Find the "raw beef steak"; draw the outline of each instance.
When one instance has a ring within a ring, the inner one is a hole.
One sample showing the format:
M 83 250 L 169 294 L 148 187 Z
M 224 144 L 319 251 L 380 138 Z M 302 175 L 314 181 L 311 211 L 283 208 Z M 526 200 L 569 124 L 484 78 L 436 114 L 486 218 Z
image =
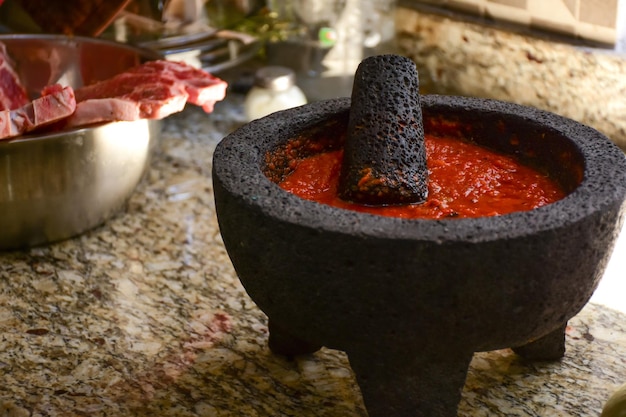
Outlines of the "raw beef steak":
M 18 75 L 13 67 L 13 63 L 7 53 L 5 45 L 0 42 L 0 110 L 13 110 L 25 106 L 29 101 L 29 99 L 25 88 L 20 81 Z
M 42 92 L 40 97 L 32 101 L 29 101 L 24 105 L 16 109 L 0 111 L 0 139 L 4 139 L 13 137 L 27 133 L 66 118 L 75 112 L 76 104 L 73 88 L 69 87 L 63 87 L 58 84 L 45 87 Z
M 77 107 L 75 112 L 68 120 L 68 126 L 80 126 L 100 122 L 125 120 L 130 121 L 143 118 L 152 119 L 161 119 L 173 113 L 181 111 L 187 102 L 200 106 L 207 112 L 212 112 L 215 102 L 225 98 L 227 83 L 204 71 L 183 63 L 162 60 L 150 61 L 111 78 L 76 90 Z

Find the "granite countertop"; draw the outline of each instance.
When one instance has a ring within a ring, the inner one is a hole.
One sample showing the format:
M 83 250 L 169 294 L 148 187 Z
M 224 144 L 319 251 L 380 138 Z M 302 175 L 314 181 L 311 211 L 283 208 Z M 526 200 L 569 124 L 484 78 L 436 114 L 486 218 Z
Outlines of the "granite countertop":
M 0 416 L 220 416 L 366 416 L 359 393 L 344 353 L 327 349 L 291 360 L 271 354 L 267 347 L 267 321 L 240 285 L 220 239 L 213 203 L 211 176 L 211 153 L 223 135 L 242 123 L 239 103 L 234 98 L 219 103 L 211 116 L 192 107 L 165 120 L 161 152 L 153 160 L 150 171 L 131 198 L 125 210 L 104 225 L 81 236 L 44 247 L 0 254 Z M 591 302 L 571 321 L 567 333 L 567 354 L 560 362 L 527 363 L 508 350 L 475 354 L 459 410 L 459 416 L 598 416 L 605 400 L 626 378 L 626 312 Z

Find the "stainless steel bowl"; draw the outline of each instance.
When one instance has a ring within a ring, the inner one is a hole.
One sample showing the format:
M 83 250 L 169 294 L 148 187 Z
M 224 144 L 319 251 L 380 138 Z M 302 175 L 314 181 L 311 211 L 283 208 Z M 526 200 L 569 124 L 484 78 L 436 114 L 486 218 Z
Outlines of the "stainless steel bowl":
M 160 135 L 161 126 L 159 121 L 140 120 L 132 122 L 116 122 L 51 134 L 31 135 L 0 141 L 0 250 L 34 246 L 72 237 L 97 226 L 121 210 L 143 176 Z M 1 35 L 0 42 L 5 44 L 28 91 L 35 96 L 45 85 L 56 83 L 77 87 L 110 77 L 146 60 L 160 58 L 155 52 L 104 40 L 56 35 Z

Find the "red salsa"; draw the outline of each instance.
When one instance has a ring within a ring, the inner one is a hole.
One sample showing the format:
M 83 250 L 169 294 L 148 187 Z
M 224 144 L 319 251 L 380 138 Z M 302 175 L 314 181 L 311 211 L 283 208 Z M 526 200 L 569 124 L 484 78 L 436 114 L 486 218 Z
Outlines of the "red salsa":
M 426 136 L 425 141 L 429 174 L 428 183 L 428 197 L 426 203 L 396 206 L 366 206 L 342 200 L 338 195 L 339 176 L 343 154 L 342 150 L 324 152 L 298 160 L 294 170 L 279 184 L 282 188 L 302 198 L 341 208 L 387 216 L 406 218 L 423 218 L 430 219 L 493 216 L 519 211 L 527 211 L 556 201 L 564 197 L 565 193 L 557 183 L 538 171 L 522 164 L 513 157 L 495 152 L 475 144 L 454 138 Z

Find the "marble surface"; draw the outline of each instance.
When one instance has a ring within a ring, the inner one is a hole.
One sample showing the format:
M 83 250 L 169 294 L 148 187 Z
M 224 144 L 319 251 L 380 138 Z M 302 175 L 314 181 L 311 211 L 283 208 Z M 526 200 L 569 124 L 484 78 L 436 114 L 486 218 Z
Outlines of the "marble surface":
M 344 353 L 327 349 L 291 360 L 271 354 L 267 347 L 267 320 L 247 295 L 235 275 L 221 241 L 215 216 L 211 180 L 211 154 L 218 141 L 244 119 L 235 100 L 217 104 L 215 113 L 208 116 L 193 107 L 165 121 L 161 152 L 153 160 L 149 173 L 130 200 L 125 211 L 98 228 L 79 237 L 44 247 L 0 253 L 0 417 L 50 416 L 201 416 L 205 417 L 248 416 L 366 416 L 359 393 Z M 571 321 L 567 333 L 567 353 L 561 361 L 546 363 L 526 363 L 509 350 L 477 353 L 472 361 L 458 416 L 597 417 L 608 396 L 626 380 L 626 313 L 591 302 Z

